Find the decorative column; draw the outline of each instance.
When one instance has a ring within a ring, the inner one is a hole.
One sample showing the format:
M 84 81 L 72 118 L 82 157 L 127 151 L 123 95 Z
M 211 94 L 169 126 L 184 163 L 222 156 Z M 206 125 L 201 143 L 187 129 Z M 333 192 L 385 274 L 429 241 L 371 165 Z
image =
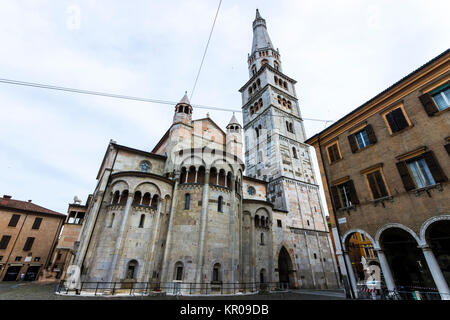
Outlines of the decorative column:
M 206 168 L 205 175 L 205 182 L 203 187 L 202 202 L 201 220 L 200 229 L 199 247 L 198 256 L 198 261 L 196 273 L 196 282 L 201 283 L 202 281 L 204 265 L 204 247 L 206 228 L 207 218 L 208 200 L 209 178 L 210 170 Z
M 434 281 L 439 292 L 442 300 L 450 300 L 450 291 L 446 280 L 443 275 L 439 265 L 432 250 L 427 244 L 423 246 L 419 246 L 422 250 Z
M 347 265 L 349 280 L 356 298 L 358 297 L 357 284 L 355 275 L 353 270 L 351 261 L 349 256 L 348 251 L 343 251 L 343 253 L 346 265 Z
M 163 260 L 161 274 L 161 282 L 169 281 L 169 279 L 166 279 L 168 272 L 169 267 L 169 263 L 168 259 L 171 246 L 171 238 L 173 226 L 173 220 L 174 218 L 176 205 L 179 180 L 180 178 L 180 173 L 181 172 L 177 171 L 174 177 L 175 181 L 173 189 L 172 198 L 172 205 L 170 211 L 169 224 L 167 233 L 167 237 L 165 247 Z
M 235 216 L 236 212 L 235 207 L 235 198 L 233 182 L 232 182 L 234 179 L 234 175 L 232 175 L 231 178 L 230 186 L 231 190 L 230 194 L 231 196 L 231 202 L 229 214 L 229 229 L 230 235 L 229 242 L 230 240 L 230 245 L 229 250 L 230 248 L 231 264 L 230 268 L 231 276 L 231 282 L 234 283 L 235 281 L 235 233 L 236 235 L 235 228 Z
M 128 217 L 133 199 L 134 195 L 133 193 L 129 193 L 128 197 L 122 218 L 118 237 L 116 241 L 116 245 L 114 251 L 113 256 L 108 275 L 108 279 L 107 282 L 112 282 L 114 271 L 115 273 L 117 263 L 121 249 L 123 245 L 124 235 L 126 228 Z
M 163 199 L 158 203 L 158 207 L 153 218 L 152 225 L 154 226 L 151 229 L 152 236 L 149 248 L 150 250 L 147 251 L 146 258 L 144 262 L 147 264 L 144 272 L 143 277 L 145 277 L 145 281 L 148 282 L 153 278 L 151 274 L 155 267 L 156 263 L 155 250 L 155 246 L 159 233 L 159 229 L 161 210 Z
M 390 268 L 385 255 L 381 248 L 374 248 L 377 253 L 378 259 L 380 263 L 381 269 L 382 272 L 386 283 L 386 285 L 389 291 L 393 291 L 396 288 Z

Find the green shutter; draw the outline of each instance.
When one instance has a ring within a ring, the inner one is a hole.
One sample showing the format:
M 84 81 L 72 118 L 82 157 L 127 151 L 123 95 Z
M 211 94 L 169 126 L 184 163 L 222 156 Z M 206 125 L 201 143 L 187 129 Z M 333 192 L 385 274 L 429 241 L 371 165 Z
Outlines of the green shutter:
M 423 156 L 434 179 L 436 183 L 444 182 L 449 181 L 447 177 L 440 166 L 435 156 L 434 155 L 433 151 L 429 151 L 425 153 L 424 152 Z

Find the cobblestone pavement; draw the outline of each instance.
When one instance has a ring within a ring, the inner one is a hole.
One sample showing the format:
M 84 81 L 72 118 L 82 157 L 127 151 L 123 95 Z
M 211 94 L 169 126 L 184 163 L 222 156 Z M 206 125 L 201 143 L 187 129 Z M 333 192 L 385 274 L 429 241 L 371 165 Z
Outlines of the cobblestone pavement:
M 264 294 L 228 296 L 204 296 L 200 297 L 184 296 L 179 297 L 171 296 L 151 296 L 143 297 L 139 296 L 129 297 L 104 297 L 98 296 L 94 297 L 74 296 L 61 296 L 54 293 L 57 286 L 56 283 L 47 284 L 37 283 L 4 282 L 0 284 L 0 300 L 76 300 L 113 299 L 126 300 L 130 299 L 135 300 L 174 300 L 178 299 L 183 300 L 194 300 L 198 299 L 213 300 L 340 300 L 345 299 L 345 295 L 340 290 L 324 290 L 320 291 L 312 290 L 293 290 L 288 292 Z

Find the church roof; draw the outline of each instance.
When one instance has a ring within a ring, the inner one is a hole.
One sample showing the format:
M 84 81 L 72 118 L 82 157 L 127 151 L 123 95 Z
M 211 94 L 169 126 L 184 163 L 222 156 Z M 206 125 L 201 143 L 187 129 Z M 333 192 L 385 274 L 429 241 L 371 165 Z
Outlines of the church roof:
M 228 125 L 235 124 L 241 125 L 240 124 L 236 117 L 235 116 L 234 112 L 233 111 L 233 115 Z
M 251 54 L 252 54 L 260 49 L 269 48 L 275 49 L 270 39 L 266 26 L 266 21 L 261 17 L 258 9 L 256 9 L 256 17 L 253 23 L 253 40 Z
M 190 105 L 190 102 L 187 96 L 187 92 L 186 91 L 182 99 L 180 100 L 179 104 L 186 104 Z

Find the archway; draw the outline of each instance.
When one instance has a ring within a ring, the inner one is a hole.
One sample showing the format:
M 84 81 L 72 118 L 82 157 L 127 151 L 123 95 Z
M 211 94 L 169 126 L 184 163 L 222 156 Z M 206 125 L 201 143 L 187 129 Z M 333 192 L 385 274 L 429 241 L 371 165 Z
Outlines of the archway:
M 373 242 L 370 240 L 372 239 L 364 230 L 360 230 L 347 233 L 344 238 L 345 248 L 347 249 L 351 264 L 356 280 L 358 284 L 364 284 L 367 278 L 368 274 L 368 269 L 369 265 L 378 264 L 378 258 L 374 248 Z
M 427 230 L 425 235 L 427 242 L 430 246 L 433 252 L 448 286 L 450 286 L 450 220 L 441 220 L 431 224 Z
M 434 282 L 422 252 L 418 247 L 418 243 L 408 231 L 394 227 L 384 230 L 380 237 L 380 245 L 384 252 L 392 273 L 396 287 L 405 290 L 412 290 L 429 291 L 423 288 L 435 288 Z
M 288 284 L 290 288 L 294 288 L 295 287 L 295 283 L 293 265 L 290 257 L 288 252 L 284 246 L 283 246 L 279 252 L 278 261 L 279 282 L 282 284 Z

